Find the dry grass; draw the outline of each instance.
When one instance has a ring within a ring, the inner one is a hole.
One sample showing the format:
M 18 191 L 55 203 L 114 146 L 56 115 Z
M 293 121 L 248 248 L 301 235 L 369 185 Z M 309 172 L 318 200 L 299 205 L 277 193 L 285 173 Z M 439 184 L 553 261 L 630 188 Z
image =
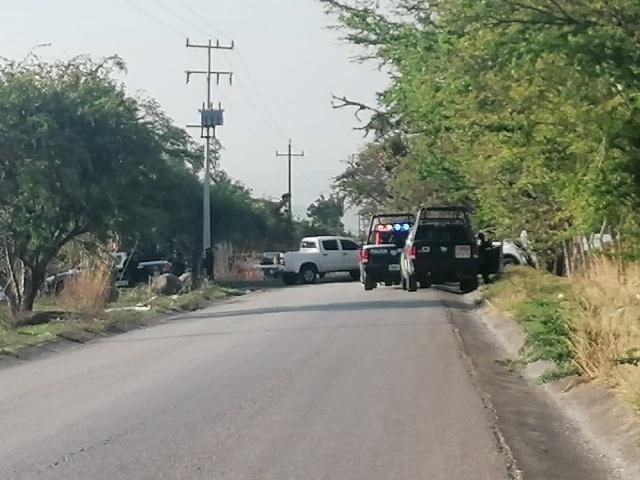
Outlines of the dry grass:
M 613 389 L 627 402 L 640 412 L 640 264 L 626 264 L 625 275 L 621 276 L 619 266 L 613 261 L 604 257 L 591 259 L 589 270 L 570 279 L 560 278 L 546 273 L 524 268 L 511 269 L 502 281 L 488 288 L 487 297 L 496 308 L 509 314 L 522 324 L 527 332 L 526 359 L 546 358 L 555 362 L 558 367 L 552 378 L 576 372 L 585 378 L 599 383 Z
M 107 302 L 111 286 L 111 264 L 102 261 L 90 259 L 83 265 L 79 274 L 66 282 L 58 303 L 62 310 L 72 312 L 101 312 L 104 308 Z
M 577 314 L 571 323 L 571 336 L 574 352 L 574 362 L 585 377 L 599 381 L 617 390 L 638 409 L 640 409 L 640 330 L 640 264 L 628 264 L 625 277 L 620 277 L 618 265 L 605 257 L 593 261 L 589 272 L 572 281 L 578 307 Z
M 244 254 L 228 255 L 217 262 L 216 271 L 216 278 L 221 280 L 232 281 L 258 281 L 263 279 L 263 275 L 261 270 L 254 268 L 258 261 L 259 255 L 255 254 Z

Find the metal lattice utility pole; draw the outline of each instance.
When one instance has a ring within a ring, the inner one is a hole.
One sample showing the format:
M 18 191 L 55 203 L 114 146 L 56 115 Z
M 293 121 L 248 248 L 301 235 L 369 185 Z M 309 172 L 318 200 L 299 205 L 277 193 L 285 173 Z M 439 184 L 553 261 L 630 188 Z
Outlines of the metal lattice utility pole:
M 287 195 L 288 199 L 288 215 L 290 220 L 294 219 L 293 218 L 292 205 L 292 157 L 304 157 L 304 151 L 297 153 L 292 153 L 292 142 L 293 141 L 289 140 L 288 149 L 287 153 L 280 153 L 276 150 L 276 157 L 288 157 L 288 191 Z
M 229 45 L 221 45 L 219 41 L 213 43 L 210 38 L 207 44 L 192 44 L 187 38 L 186 47 L 193 48 L 206 49 L 208 60 L 206 70 L 186 70 L 188 84 L 192 75 L 205 75 L 207 80 L 207 87 L 206 100 L 201 111 L 201 125 L 189 125 L 190 128 L 199 128 L 201 132 L 201 137 L 205 139 L 204 169 L 203 216 L 203 250 L 212 247 L 211 236 L 210 174 L 211 166 L 211 140 L 215 138 L 215 127 L 223 125 L 223 111 L 220 105 L 218 109 L 213 109 L 212 98 L 212 80 L 215 76 L 216 85 L 220 85 L 220 77 L 227 76 L 231 85 L 233 78 L 233 71 L 212 71 L 212 50 L 234 50 L 234 42 Z

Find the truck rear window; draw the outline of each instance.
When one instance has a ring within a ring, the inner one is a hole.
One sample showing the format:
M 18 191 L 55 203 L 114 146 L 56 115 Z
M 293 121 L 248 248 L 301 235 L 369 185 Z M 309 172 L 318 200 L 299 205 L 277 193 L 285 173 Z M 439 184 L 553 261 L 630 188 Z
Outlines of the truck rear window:
M 462 225 L 422 225 L 418 227 L 416 234 L 416 240 L 429 243 L 456 244 L 461 244 L 470 243 L 471 241 L 466 228 Z
M 300 249 L 317 249 L 318 247 L 316 242 L 314 241 L 303 241 L 302 240 Z

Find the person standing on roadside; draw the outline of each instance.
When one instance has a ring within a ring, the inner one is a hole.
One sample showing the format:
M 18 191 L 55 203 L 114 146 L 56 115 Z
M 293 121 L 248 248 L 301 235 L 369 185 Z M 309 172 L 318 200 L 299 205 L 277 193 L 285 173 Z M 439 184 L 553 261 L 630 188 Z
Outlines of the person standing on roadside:
M 173 274 L 179 277 L 186 272 L 186 263 L 184 259 L 184 255 L 181 252 L 175 251 L 174 252 L 171 259 L 172 269 Z
M 208 247 L 205 251 L 203 255 L 202 263 L 202 267 L 205 278 L 211 281 L 215 280 L 214 269 L 214 257 L 213 252 L 211 247 Z
M 489 274 L 484 272 L 487 270 L 486 266 L 489 260 L 493 246 L 492 242 L 487 239 L 484 233 L 481 232 L 477 235 L 479 247 L 480 259 L 481 270 L 483 271 L 482 275 L 484 283 L 487 284 L 491 283 L 491 278 Z

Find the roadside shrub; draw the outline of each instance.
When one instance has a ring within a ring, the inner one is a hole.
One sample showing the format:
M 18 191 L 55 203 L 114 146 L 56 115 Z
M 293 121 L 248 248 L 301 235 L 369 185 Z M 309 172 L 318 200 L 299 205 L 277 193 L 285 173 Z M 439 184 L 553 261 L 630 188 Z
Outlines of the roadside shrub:
M 524 347 L 526 355 L 529 361 L 550 360 L 557 364 L 562 365 L 572 360 L 573 354 L 570 338 L 570 331 L 565 311 L 559 301 L 543 297 L 534 297 L 521 305 L 517 310 L 516 317 L 526 330 L 527 335 Z

